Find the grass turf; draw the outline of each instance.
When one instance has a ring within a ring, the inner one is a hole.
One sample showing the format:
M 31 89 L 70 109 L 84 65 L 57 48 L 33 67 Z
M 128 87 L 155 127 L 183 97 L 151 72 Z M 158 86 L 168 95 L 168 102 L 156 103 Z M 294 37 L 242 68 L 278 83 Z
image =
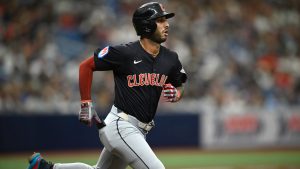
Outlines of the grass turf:
M 253 151 L 231 152 L 210 152 L 196 151 L 187 150 L 189 151 L 180 150 L 170 151 L 164 150 L 162 151 L 157 151 L 157 155 L 168 169 L 189 169 L 213 168 L 240 169 L 238 168 L 247 169 L 265 168 L 268 169 L 300 169 L 300 151 Z M 93 151 L 82 151 L 62 152 L 42 152 L 42 155 L 49 161 L 66 163 L 71 162 L 81 162 L 93 165 L 98 161 L 99 152 Z M 16 153 L 14 154 L 0 154 L 0 169 L 25 169 L 28 165 L 27 160 L 31 153 Z

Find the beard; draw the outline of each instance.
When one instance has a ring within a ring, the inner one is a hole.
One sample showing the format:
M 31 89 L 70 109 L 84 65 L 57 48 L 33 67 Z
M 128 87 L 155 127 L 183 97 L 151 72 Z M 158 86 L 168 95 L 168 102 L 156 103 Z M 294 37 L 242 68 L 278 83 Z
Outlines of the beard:
M 155 31 L 153 34 L 148 37 L 149 39 L 159 44 L 163 43 L 168 39 L 166 38 L 162 38 L 161 34 L 159 33 L 161 32 Z

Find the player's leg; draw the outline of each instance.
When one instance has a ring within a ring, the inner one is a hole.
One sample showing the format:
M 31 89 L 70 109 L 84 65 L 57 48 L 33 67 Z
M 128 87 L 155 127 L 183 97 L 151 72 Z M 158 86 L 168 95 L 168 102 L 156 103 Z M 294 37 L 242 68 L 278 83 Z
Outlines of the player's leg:
M 138 130 L 139 132 L 128 133 L 124 133 L 120 132 L 119 134 L 124 144 L 124 148 L 120 149 L 120 153 L 123 157 L 125 159 L 131 163 L 129 165 L 135 169 L 144 169 L 142 168 L 149 169 L 165 169 L 164 165 L 162 163 L 157 157 L 146 141 L 144 135 Z M 123 121 L 118 121 L 119 125 L 118 127 L 120 131 L 122 128 L 122 123 L 128 123 Z
M 29 165 L 28 169 L 94 169 L 93 167 L 83 163 L 68 163 L 62 164 L 58 163 L 54 164 L 45 160 L 40 154 L 41 153 L 34 153 L 29 160 Z
M 116 135 L 115 128 L 115 122 L 118 118 L 117 116 L 110 113 L 111 114 L 108 114 L 105 120 L 106 126 L 105 128 L 99 130 L 99 135 L 101 142 L 104 146 L 105 147 L 102 151 L 100 155 L 99 159 L 96 165 L 95 164 L 95 169 L 125 169 L 128 165 L 128 163 L 114 154 L 113 151 L 113 149 L 111 145 L 111 140 L 114 140 Z M 106 138 L 110 137 L 110 140 L 109 140 Z
M 94 168 L 97 169 L 125 169 L 127 167 L 127 163 L 123 160 L 117 156 L 113 154 L 106 149 L 104 148 L 97 163 Z
M 79 162 L 77 163 L 58 163 L 54 164 L 54 165 L 53 169 L 95 169 L 91 166 L 83 163 L 79 163 Z
M 53 165 L 52 163 L 45 160 L 44 160 L 40 154 L 41 153 L 34 153 L 29 159 L 29 165 L 27 169 L 53 169 Z
M 164 165 L 161 162 L 154 153 L 146 141 L 144 136 L 142 132 L 130 123 L 119 118 L 114 123 L 115 125 L 109 125 L 110 130 L 103 130 L 101 136 L 102 143 L 109 144 L 108 148 L 111 148 L 111 152 L 117 155 L 135 169 L 165 169 Z

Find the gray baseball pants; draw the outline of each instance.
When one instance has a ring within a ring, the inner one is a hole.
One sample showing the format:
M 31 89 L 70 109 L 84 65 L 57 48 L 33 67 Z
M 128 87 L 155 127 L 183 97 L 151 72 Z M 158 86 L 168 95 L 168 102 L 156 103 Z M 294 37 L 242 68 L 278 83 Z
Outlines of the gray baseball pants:
M 131 116 L 124 116 L 124 112 L 122 115 L 118 112 L 117 108 L 113 106 L 110 113 L 107 116 L 105 120 L 106 126 L 99 130 L 99 136 L 101 141 L 104 146 L 99 159 L 95 166 L 90 166 L 86 164 L 82 163 L 70 163 L 62 164 L 58 163 L 54 165 L 54 169 L 125 169 L 128 165 L 135 169 L 165 169 L 164 165 L 161 162 L 154 153 L 148 144 L 145 139 L 147 132 L 139 127 L 140 123 L 138 120 Z

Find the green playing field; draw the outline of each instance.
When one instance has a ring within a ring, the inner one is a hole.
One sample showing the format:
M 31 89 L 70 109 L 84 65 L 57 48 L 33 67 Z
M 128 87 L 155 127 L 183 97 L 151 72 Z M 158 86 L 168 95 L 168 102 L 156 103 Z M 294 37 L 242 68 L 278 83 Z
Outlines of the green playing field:
M 241 169 L 300 169 L 300 150 L 287 151 L 282 150 L 278 151 L 273 150 L 261 151 L 229 151 L 215 152 L 192 150 L 157 150 L 157 154 L 168 169 Z M 100 152 L 94 151 L 70 151 L 66 152 L 60 151 L 58 152 L 42 152 L 43 156 L 47 159 L 53 162 L 83 162 L 92 165 L 96 163 Z M 27 165 L 27 160 L 30 153 L 25 153 L 3 154 L 0 154 L 0 169 L 26 169 Z

